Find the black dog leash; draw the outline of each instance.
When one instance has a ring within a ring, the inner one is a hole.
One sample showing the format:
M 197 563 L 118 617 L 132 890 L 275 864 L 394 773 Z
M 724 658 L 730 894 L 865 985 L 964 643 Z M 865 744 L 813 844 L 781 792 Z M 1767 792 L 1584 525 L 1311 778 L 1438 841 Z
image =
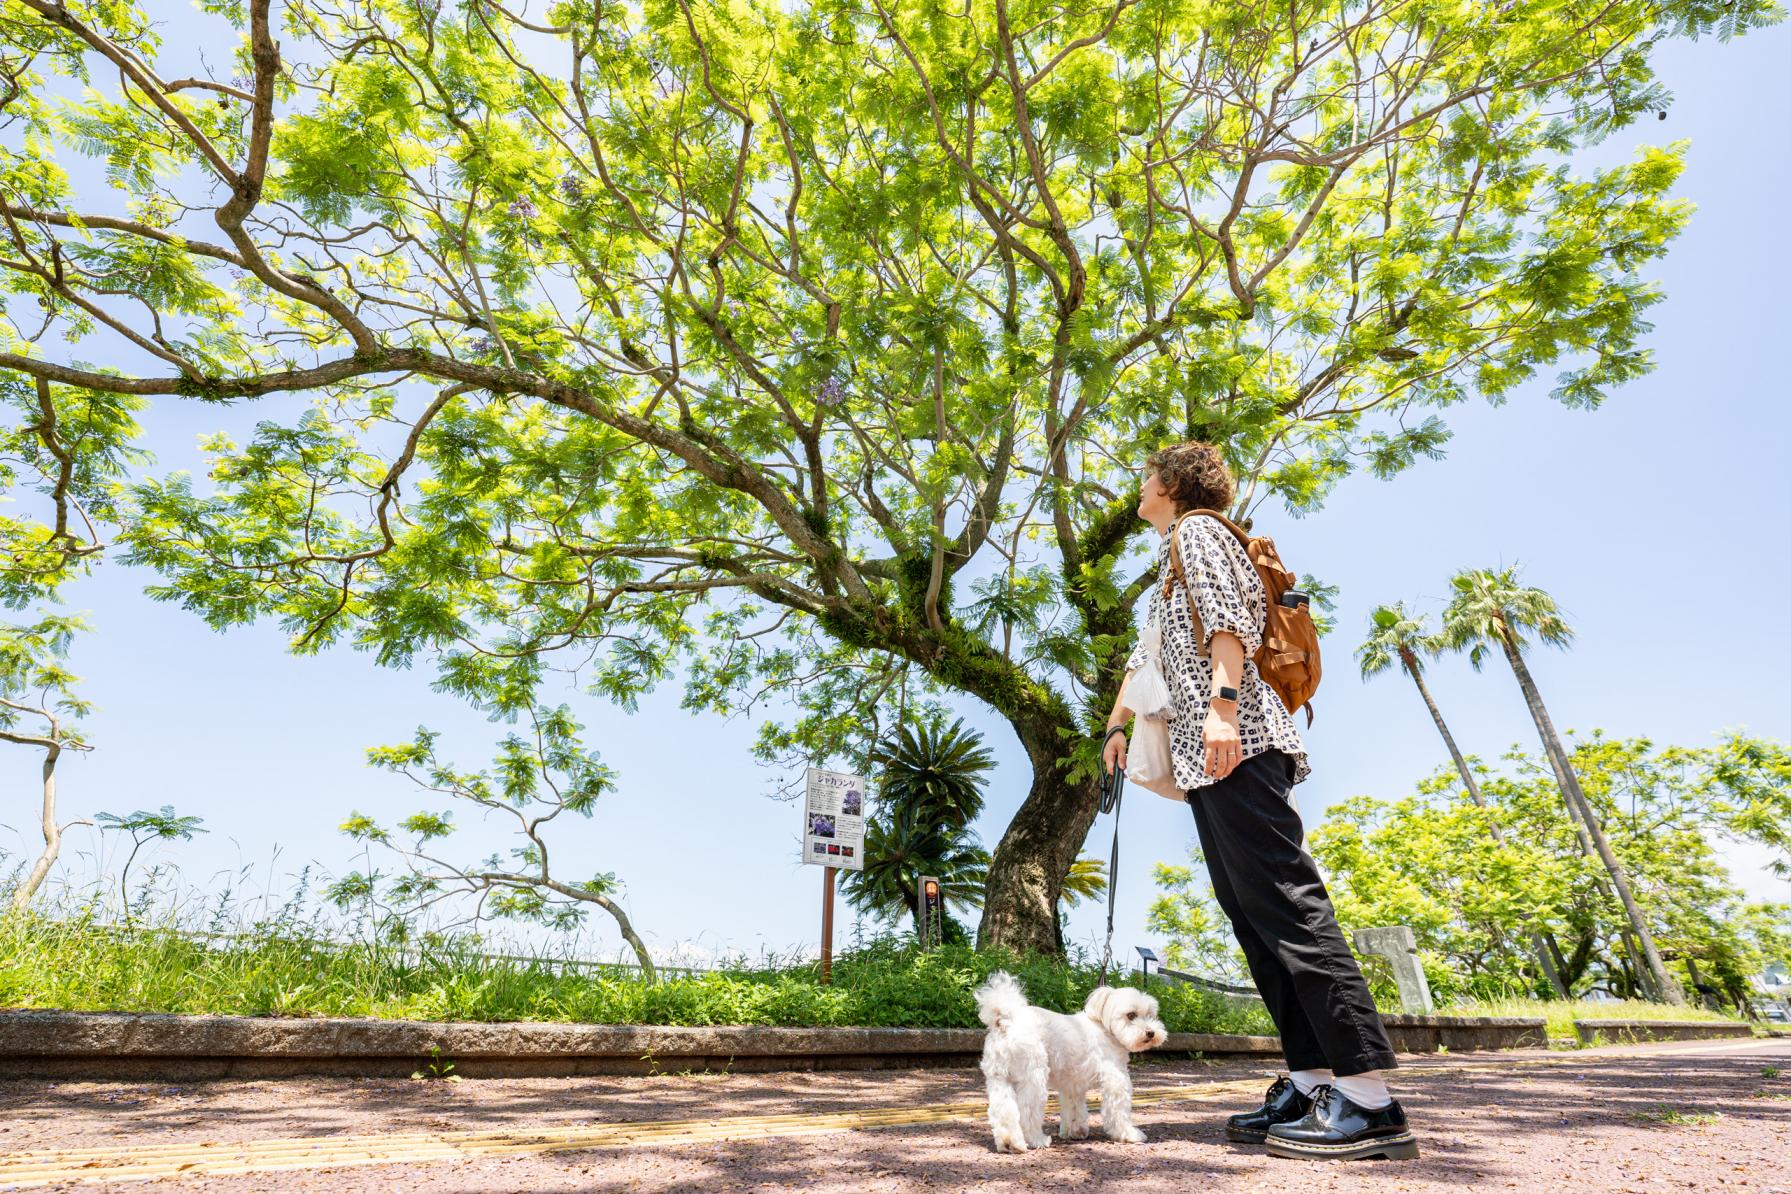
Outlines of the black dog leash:
M 1115 733 L 1124 733 L 1124 726 L 1109 727 L 1102 745 L 1102 778 L 1099 795 L 1099 813 L 1104 814 L 1111 812 L 1114 816 L 1114 829 L 1108 875 L 1108 900 L 1106 934 L 1098 986 L 1105 986 L 1112 962 L 1112 943 L 1114 931 L 1115 899 L 1119 861 L 1119 811 L 1121 806 L 1125 775 L 1123 767 L 1116 766 L 1112 772 L 1107 772 L 1104 765 L 1106 745 Z

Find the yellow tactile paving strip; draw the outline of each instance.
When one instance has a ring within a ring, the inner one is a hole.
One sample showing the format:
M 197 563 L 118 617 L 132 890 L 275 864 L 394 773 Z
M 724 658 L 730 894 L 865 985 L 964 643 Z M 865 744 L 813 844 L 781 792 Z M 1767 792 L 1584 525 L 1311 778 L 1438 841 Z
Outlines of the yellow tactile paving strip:
M 356 1166 L 499 1157 L 576 1150 L 714 1143 L 983 1120 L 986 1104 L 980 1099 L 934 1106 L 594 1125 L 529 1132 L 503 1130 L 302 1137 L 231 1142 L 195 1142 L 87 1150 L 58 1150 L 0 1156 L 0 1185 L 23 1189 L 58 1183 L 98 1183 L 189 1176 L 224 1176 Z M 1243 1080 L 1136 1089 L 1133 1105 L 1229 1100 L 1261 1091 L 1261 1077 Z M 1401 1083 L 1417 1077 L 1540 1066 L 1584 1064 L 1584 1058 L 1560 1057 L 1507 1058 L 1503 1062 L 1416 1067 L 1402 1071 Z M 1668 1047 L 1657 1052 L 1686 1052 Z

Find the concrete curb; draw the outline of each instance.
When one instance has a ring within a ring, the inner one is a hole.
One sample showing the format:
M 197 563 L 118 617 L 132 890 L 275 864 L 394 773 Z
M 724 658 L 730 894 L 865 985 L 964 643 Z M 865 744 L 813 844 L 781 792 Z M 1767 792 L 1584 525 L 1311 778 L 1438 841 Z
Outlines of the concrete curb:
M 1382 1021 L 1397 1052 L 1430 1053 L 1446 1050 L 1451 1053 L 1523 1048 L 1545 1048 L 1547 1044 L 1547 1021 L 1541 1017 L 1480 1017 L 1400 1014 L 1383 1016 Z
M 1606 1043 L 1629 1043 L 1655 1041 L 1721 1039 L 1753 1036 L 1752 1026 L 1746 1023 L 1699 1021 L 1657 1021 L 1606 1019 L 1574 1020 L 1575 1030 L 1582 1044 L 1591 1045 L 1596 1035 L 1602 1035 Z
M 980 1054 L 983 1030 L 890 1028 L 690 1027 L 540 1023 L 429 1022 L 334 1018 L 274 1018 L 17 1010 L 0 1012 L 0 1074 L 23 1077 L 180 1080 L 307 1075 L 407 1076 L 434 1063 L 465 1077 L 536 1077 L 704 1071 L 846 1070 L 974 1066 Z M 1543 1041 L 1543 1020 L 1390 1016 L 1384 1018 L 1397 1050 L 1421 1052 L 1517 1047 Z M 1154 1055 L 1198 1053 L 1210 1057 L 1278 1057 L 1276 1037 L 1174 1032 Z

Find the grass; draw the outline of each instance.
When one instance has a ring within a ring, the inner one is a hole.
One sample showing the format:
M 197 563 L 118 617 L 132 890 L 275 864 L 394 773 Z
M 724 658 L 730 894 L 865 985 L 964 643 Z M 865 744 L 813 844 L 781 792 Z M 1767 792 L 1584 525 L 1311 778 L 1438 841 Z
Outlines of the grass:
M 0 918 L 0 1007 L 289 1016 L 345 1016 L 424 1020 L 525 1021 L 683 1025 L 977 1027 L 972 991 L 997 968 L 1015 972 L 1034 1003 L 1061 1011 L 1078 1009 L 1097 980 L 1096 968 L 1048 958 L 985 954 L 950 946 L 923 953 L 901 940 L 875 941 L 835 957 L 832 985 L 822 986 L 814 963 L 667 975 L 649 986 L 630 970 L 565 972 L 548 961 L 494 961 L 477 956 L 466 943 L 446 942 L 416 959 L 371 945 L 343 948 L 302 933 L 265 927 L 241 941 L 208 944 L 152 926 L 123 934 L 92 922 L 24 914 Z M 1170 1031 L 1272 1032 L 1262 1008 L 1186 987 L 1152 983 Z
M 1616 1019 L 1694 1021 L 1733 1021 L 1735 1017 L 1698 1007 L 1673 1005 L 1635 1000 L 1615 1001 L 1554 1001 L 1510 998 L 1506 999 L 1474 1001 L 1439 1010 L 1451 1015 L 1544 1018 L 1547 1022 L 1547 1035 L 1552 1039 L 1577 1037 L 1573 1021 L 1579 1019 Z
M 1722 1114 L 1718 1112 L 1686 1112 L 1662 1105 L 1650 1112 L 1639 1113 L 1636 1118 L 1645 1121 L 1677 1126 L 1710 1126 L 1722 1119 Z

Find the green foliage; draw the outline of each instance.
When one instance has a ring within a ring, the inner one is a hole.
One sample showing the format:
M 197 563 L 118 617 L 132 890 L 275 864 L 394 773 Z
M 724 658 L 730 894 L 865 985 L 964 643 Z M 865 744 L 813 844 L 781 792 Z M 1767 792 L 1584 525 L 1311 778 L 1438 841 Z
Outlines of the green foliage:
M 128 919 L 132 914 L 128 878 L 130 869 L 137 855 L 144 845 L 154 841 L 192 840 L 195 835 L 209 832 L 201 827 L 203 817 L 178 815 L 172 805 L 163 805 L 159 811 L 140 810 L 124 816 L 107 812 L 96 813 L 94 820 L 101 830 L 120 832 L 130 836 L 131 848 L 120 871 L 119 886 L 122 906 Z
M 1547 1036 L 1552 1040 L 1578 1040 L 1573 1021 L 1577 1019 L 1659 1020 L 1704 1022 L 1733 1020 L 1732 1016 L 1687 1004 L 1678 1005 L 1637 1000 L 1569 1000 L 1504 997 L 1472 1000 L 1449 1007 L 1449 1014 L 1475 1016 L 1545 1018 Z
M 145 404 L 140 397 L 43 383 L 0 369 L 0 489 L 15 509 L 0 517 L 0 602 L 16 610 L 57 595 L 68 581 L 86 573 L 103 548 L 102 528 L 116 516 L 115 484 L 134 466 L 148 462 L 147 455 L 132 445 L 141 432 L 134 418 Z
M 1159 892 L 1148 909 L 1147 927 L 1165 941 L 1164 963 L 1174 969 L 1185 969 L 1223 981 L 1242 983 L 1248 980 L 1248 969 L 1229 922 L 1217 904 L 1210 882 L 1196 879 L 1193 867 L 1204 867 L 1204 859 L 1198 848 L 1190 851 L 1191 868 L 1159 863 L 1153 868 L 1153 880 Z
M 1501 570 L 1477 569 L 1464 571 L 1452 578 L 1452 598 L 1444 612 L 1442 631 L 1432 640 L 1438 649 L 1466 651 L 1474 670 L 1481 670 L 1489 650 L 1504 649 L 1502 643 L 1521 653 L 1532 635 L 1547 645 L 1565 648 L 1574 636 L 1554 599 L 1546 591 L 1520 584 L 1520 569 L 1515 566 Z
M 0 624 L 0 732 L 9 732 L 15 740 L 47 745 L 52 740 L 68 748 L 85 749 L 84 740 L 65 723 L 84 718 L 93 706 L 74 691 L 78 680 L 66 667 L 65 658 L 75 634 L 89 628 L 80 616 L 46 615 L 27 625 Z
M 753 968 L 738 964 L 716 972 L 666 975 L 651 984 L 624 970 L 565 971 L 550 960 L 511 962 L 481 959 L 468 939 L 436 940 L 419 955 L 376 944 L 336 947 L 294 926 L 267 925 L 241 941 L 209 945 L 150 926 L 121 934 L 84 920 L 15 915 L 0 920 L 0 1005 L 20 1007 L 264 1015 L 337 1015 L 429 1020 L 536 1021 L 699 1025 L 744 1024 L 827 1026 L 976 1027 L 973 990 L 998 968 L 1018 975 L 1033 1002 L 1064 1012 L 1079 1008 L 1097 979 L 1094 967 L 947 945 L 924 953 L 910 943 L 883 939 L 835 957 L 832 986 L 820 986 L 815 963 Z M 1189 989 L 1152 984 L 1172 1031 L 1268 1032 L 1261 1010 Z
M 1486 809 L 1472 804 L 1452 766 L 1439 771 L 1398 802 L 1359 796 L 1332 807 L 1308 845 L 1329 876 L 1328 888 L 1345 929 L 1390 924 L 1411 925 L 1438 1002 L 1522 994 L 1538 982 L 1530 957 L 1537 929 L 1556 935 L 1565 956 L 1564 978 L 1578 992 L 1595 987 L 1620 994 L 1634 990 L 1634 980 L 1618 954 L 1623 912 L 1599 887 L 1600 863 L 1585 858 L 1563 814 L 1551 769 L 1514 748 L 1504 772 L 1478 771 Z M 1571 749 L 1573 767 L 1627 874 L 1660 950 L 1677 978 L 1689 985 L 1691 960 L 1721 999 L 1736 1006 L 1749 997 L 1751 979 L 1773 961 L 1791 957 L 1791 907 L 1747 903 L 1718 861 L 1714 842 L 1744 836 L 1773 841 L 1785 827 L 1773 818 L 1760 830 L 1761 803 L 1731 800 L 1724 765 L 1737 757 L 1773 758 L 1779 749 L 1769 742 L 1731 737 L 1716 747 L 1656 749 L 1647 739 L 1608 739 L 1596 734 Z M 1504 831 L 1496 842 L 1488 831 L 1494 823 Z M 1769 777 L 1755 777 L 1760 790 L 1768 790 Z
M 352 840 L 383 847 L 398 859 L 401 869 L 392 874 L 355 870 L 333 879 L 324 893 L 339 909 L 375 919 L 393 912 L 415 918 L 441 906 L 464 912 L 470 903 L 469 920 L 504 919 L 537 923 L 564 930 L 578 926 L 594 905 L 614 918 L 647 967 L 651 964 L 621 909 L 609 898 L 621 889 L 613 872 L 577 882 L 552 873 L 547 836 L 555 819 L 566 813 L 590 820 L 600 799 L 615 789 L 615 774 L 580 739 L 582 728 L 566 706 L 528 709 L 531 734 L 506 734 L 489 769 L 469 772 L 437 757 L 438 733 L 420 726 L 410 742 L 369 748 L 369 765 L 407 777 L 422 791 L 466 805 L 480 815 L 481 843 L 490 845 L 484 829 L 493 814 L 514 833 L 511 847 L 472 862 L 450 858 L 440 844 L 461 830 L 450 809 L 421 809 L 397 820 L 394 832 L 363 812 L 354 812 L 338 828 Z
M 983 774 L 994 764 L 980 733 L 965 729 L 960 718 L 947 727 L 936 721 L 915 727 L 904 726 L 874 749 L 871 762 L 880 767 L 879 798 L 867 814 L 862 870 L 842 872 L 841 889 L 849 905 L 891 923 L 905 914 L 918 922 L 921 877 L 939 878 L 944 908 L 944 933 L 948 940 L 964 940 L 964 930 L 950 915 L 950 907 L 981 907 L 989 857 L 969 824 L 983 807 Z

